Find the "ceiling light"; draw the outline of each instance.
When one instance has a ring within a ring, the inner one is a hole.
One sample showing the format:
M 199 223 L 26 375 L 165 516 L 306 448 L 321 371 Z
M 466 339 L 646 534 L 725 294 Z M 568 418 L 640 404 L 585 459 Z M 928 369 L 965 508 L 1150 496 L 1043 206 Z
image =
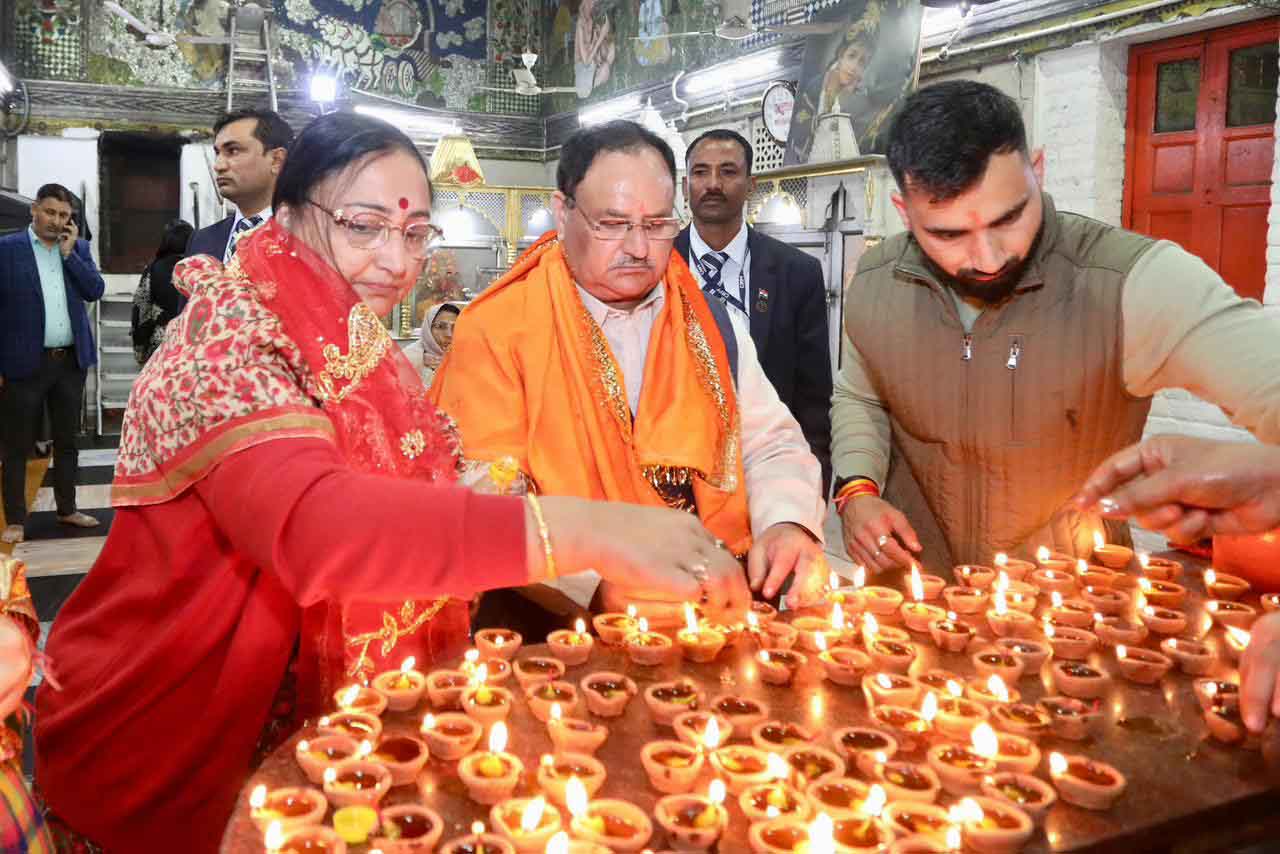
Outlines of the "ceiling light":
M 380 119 L 398 127 L 411 136 L 417 135 L 438 137 L 462 132 L 456 120 L 422 114 L 400 109 L 359 104 L 355 108 L 355 112 Z
M 779 55 L 775 50 L 766 53 L 750 55 L 725 64 L 707 69 L 690 76 L 685 85 L 685 93 L 694 96 L 705 95 L 716 91 L 727 90 L 742 82 L 767 76 L 779 67 Z
M 311 76 L 309 86 L 310 97 L 312 101 L 322 105 L 329 105 L 336 101 L 338 84 L 336 75 L 317 72 Z
M 630 114 L 639 110 L 641 106 L 639 95 L 625 95 L 579 110 L 578 117 L 579 126 L 584 127 L 604 123 L 616 119 L 625 118 Z

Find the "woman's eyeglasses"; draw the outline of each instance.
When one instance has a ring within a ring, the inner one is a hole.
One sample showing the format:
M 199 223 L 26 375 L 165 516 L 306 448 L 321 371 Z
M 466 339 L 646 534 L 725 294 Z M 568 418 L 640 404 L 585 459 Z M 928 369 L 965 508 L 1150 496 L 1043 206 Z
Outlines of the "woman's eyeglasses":
M 340 208 L 334 212 L 308 198 L 307 202 L 330 216 L 335 224 L 346 230 L 349 243 L 355 248 L 373 250 L 385 244 L 393 231 L 400 231 L 406 251 L 412 256 L 420 260 L 428 258 L 440 243 L 443 233 L 436 225 L 426 222 L 416 222 L 403 226 L 396 226 L 380 215 L 370 212 L 361 212 L 349 215 Z

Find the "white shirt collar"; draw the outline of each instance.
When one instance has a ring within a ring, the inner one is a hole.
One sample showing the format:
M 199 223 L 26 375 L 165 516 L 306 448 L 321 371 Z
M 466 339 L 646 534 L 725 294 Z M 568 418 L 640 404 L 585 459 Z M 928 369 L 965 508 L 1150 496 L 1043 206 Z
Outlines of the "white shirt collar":
M 258 216 L 263 221 L 272 218 L 272 208 L 269 206 L 264 209 L 253 214 L 246 215 L 237 208 L 236 218 L 233 222 L 233 229 L 241 220 L 246 219 L 252 216 Z
M 739 231 L 723 249 L 731 261 L 736 262 L 740 269 L 745 266 L 748 241 L 748 228 L 745 219 Z M 690 243 L 691 261 L 694 261 L 712 250 L 701 237 L 695 223 L 690 228 Z
M 611 313 L 620 316 L 633 315 L 646 308 L 654 306 L 659 307 L 663 304 L 665 291 L 664 282 L 660 281 L 644 299 L 632 311 L 624 311 L 610 306 L 597 298 L 580 285 L 577 285 L 577 289 L 589 313 L 598 325 L 603 325 L 605 320 Z

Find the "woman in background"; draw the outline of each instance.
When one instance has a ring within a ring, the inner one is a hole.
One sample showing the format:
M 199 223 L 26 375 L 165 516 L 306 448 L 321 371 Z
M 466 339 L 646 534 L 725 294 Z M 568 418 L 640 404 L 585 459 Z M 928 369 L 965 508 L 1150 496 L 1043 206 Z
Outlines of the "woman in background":
M 404 349 L 404 353 L 411 363 L 418 368 L 424 387 L 429 388 L 437 370 L 452 343 L 454 327 L 465 303 L 461 302 L 442 302 L 429 309 L 420 330 L 420 339 Z
M 190 224 L 180 219 L 174 219 L 166 224 L 160 245 L 153 260 L 143 273 L 134 295 L 131 326 L 135 359 L 139 365 L 144 365 L 161 343 L 166 326 L 180 313 L 185 300 L 174 285 L 173 274 L 176 265 L 184 256 L 187 244 L 194 230 Z

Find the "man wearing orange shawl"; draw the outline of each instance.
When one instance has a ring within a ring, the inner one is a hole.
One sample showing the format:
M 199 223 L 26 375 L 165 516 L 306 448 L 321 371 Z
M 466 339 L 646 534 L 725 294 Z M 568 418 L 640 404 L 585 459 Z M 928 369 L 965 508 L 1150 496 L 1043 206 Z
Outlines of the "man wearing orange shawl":
M 794 571 L 793 604 L 811 594 L 827 575 L 822 561 L 820 471 L 798 426 L 762 373 L 748 331 L 708 304 L 686 264 L 671 248 L 680 225 L 673 217 L 675 162 L 665 142 L 633 122 L 619 121 L 581 131 L 563 145 L 553 205 L 558 227 L 532 247 L 509 273 L 466 308 L 456 325 L 453 345 L 432 386 L 431 399 L 456 420 L 466 456 L 475 461 L 514 457 L 531 489 L 542 493 L 677 507 L 691 511 L 737 556 L 746 556 L 751 587 L 771 599 Z M 650 614 L 669 621 L 680 612 L 654 601 Z M 612 587 L 602 584 L 597 604 L 616 608 Z M 584 605 L 594 586 L 568 591 Z M 735 377 L 727 337 L 738 356 Z

